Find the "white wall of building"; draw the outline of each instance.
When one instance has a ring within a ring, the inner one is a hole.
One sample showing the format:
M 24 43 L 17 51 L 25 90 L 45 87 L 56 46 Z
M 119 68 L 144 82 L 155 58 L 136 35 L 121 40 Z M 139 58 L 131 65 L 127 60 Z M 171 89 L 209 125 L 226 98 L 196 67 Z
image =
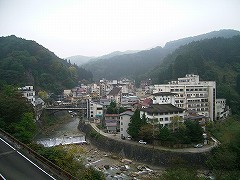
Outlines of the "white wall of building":
M 198 114 L 206 116 L 211 118 L 211 120 L 214 120 L 215 118 L 216 109 L 215 105 L 216 101 L 216 82 L 214 81 L 199 81 L 199 76 L 197 75 L 186 75 L 186 77 L 182 78 L 178 78 L 178 81 L 173 81 L 166 84 L 154 85 L 154 88 L 153 93 L 162 92 L 167 92 L 176 93 L 175 100 L 175 106 L 181 108 L 187 109 L 192 111 L 196 111 Z
M 94 102 L 90 102 L 90 118 L 97 118 L 103 115 L 103 106 Z
M 125 112 L 120 114 L 120 137 L 128 137 L 129 135 L 127 132 L 128 126 L 130 122 L 130 119 L 133 114 L 133 112 L 129 111 Z
M 35 105 L 35 92 L 33 86 L 25 86 L 21 88 L 18 88 L 19 92 L 20 90 L 21 92 L 23 96 L 23 97 L 27 98 L 29 102 L 31 102 L 34 107 Z
M 153 101 L 153 104 L 170 104 L 175 105 L 175 97 L 172 95 L 163 95 L 153 94 L 153 99 L 152 97 Z
M 160 124 L 164 126 L 167 125 L 169 125 L 171 123 L 171 119 L 175 116 L 179 116 L 182 120 L 184 118 L 185 114 L 184 112 L 180 113 L 165 113 L 159 114 L 161 113 L 155 114 L 157 113 L 153 114 L 150 114 L 145 112 L 145 115 L 148 120 L 148 123 L 152 123 L 152 119 L 155 119 L 154 123 L 155 122 L 156 124 Z M 144 113 L 144 111 L 140 111 L 140 117 L 142 117 Z

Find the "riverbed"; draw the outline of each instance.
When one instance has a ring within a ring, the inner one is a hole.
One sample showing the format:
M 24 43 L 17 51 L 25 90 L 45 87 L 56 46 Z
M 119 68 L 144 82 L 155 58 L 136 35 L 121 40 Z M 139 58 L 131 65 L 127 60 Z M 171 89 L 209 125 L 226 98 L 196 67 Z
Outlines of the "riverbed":
M 105 175 L 107 180 L 114 179 L 152 179 L 160 177 L 163 171 L 163 168 L 150 166 L 127 159 L 122 159 L 116 155 L 109 152 L 100 151 L 95 147 L 90 144 L 86 144 L 84 145 L 69 145 L 63 146 L 65 149 L 71 151 L 72 148 L 78 148 L 81 153 L 77 154 L 76 153 L 76 157 L 80 157 L 81 161 L 86 166 L 91 166 L 98 170 L 103 172 Z M 59 124 L 53 126 L 49 131 L 43 132 L 37 136 L 36 135 L 36 140 L 59 138 L 78 136 L 83 136 L 83 133 L 79 131 L 78 126 L 80 118 L 75 117 L 71 117 L 69 118 Z

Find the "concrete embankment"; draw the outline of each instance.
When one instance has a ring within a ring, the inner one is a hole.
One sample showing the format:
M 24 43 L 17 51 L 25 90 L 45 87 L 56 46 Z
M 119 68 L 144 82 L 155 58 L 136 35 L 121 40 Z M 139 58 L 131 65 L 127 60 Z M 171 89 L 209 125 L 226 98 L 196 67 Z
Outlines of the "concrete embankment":
M 153 165 L 166 167 L 178 164 L 181 164 L 185 163 L 191 165 L 199 166 L 203 167 L 207 158 L 208 154 L 209 153 L 197 153 L 177 152 L 173 152 L 156 149 L 151 148 L 142 146 L 137 145 L 139 144 L 134 144 L 126 143 L 123 141 L 118 141 L 104 136 L 100 134 L 88 124 L 80 123 L 79 125 L 79 129 L 86 134 L 86 139 L 99 149 L 102 150 L 112 152 L 117 154 L 125 158 L 133 159 L 133 160 Z

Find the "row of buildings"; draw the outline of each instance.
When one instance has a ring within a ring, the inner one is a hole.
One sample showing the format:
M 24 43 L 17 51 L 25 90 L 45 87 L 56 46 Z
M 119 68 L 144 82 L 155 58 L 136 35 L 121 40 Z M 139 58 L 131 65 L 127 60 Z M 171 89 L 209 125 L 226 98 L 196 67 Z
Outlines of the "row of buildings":
M 181 120 L 187 119 L 196 120 L 203 122 L 217 120 L 225 117 L 229 115 L 230 111 L 228 106 L 226 106 L 226 99 L 220 99 L 216 98 L 216 81 L 200 81 L 199 75 L 187 74 L 185 77 L 179 78 L 175 81 L 172 81 L 166 84 L 149 85 L 150 79 L 147 83 L 143 83 L 141 89 L 135 89 L 131 82 L 127 81 L 131 86 L 127 88 L 122 88 L 123 84 L 116 81 L 115 86 L 112 86 L 112 90 L 108 89 L 108 92 L 104 92 L 104 96 L 100 96 L 99 101 L 91 101 L 90 106 L 89 118 L 92 119 L 104 116 L 107 132 L 112 133 L 120 132 L 121 136 L 128 136 L 127 132 L 128 124 L 133 113 L 136 108 L 141 108 L 140 115 L 141 117 L 145 112 L 145 114 L 150 124 L 154 118 L 156 124 L 160 124 L 163 126 L 168 126 L 176 115 Z M 104 109 L 111 101 L 115 101 L 120 106 L 124 107 L 128 110 L 121 114 L 104 114 Z M 111 85 L 106 85 L 107 88 L 112 85 L 110 82 Z M 100 81 L 101 84 L 104 81 Z
M 160 124 L 163 126 L 168 126 L 176 115 L 180 120 L 188 119 L 202 121 L 212 121 L 227 117 L 230 112 L 225 99 L 220 99 L 216 98 L 216 81 L 200 81 L 199 75 L 187 74 L 186 76 L 170 82 L 166 84 L 159 84 L 151 85 L 151 81 L 150 79 L 141 83 L 141 88 L 136 89 L 133 82 L 127 79 L 119 80 L 100 80 L 100 82 L 87 85 L 82 85 L 78 87 L 64 91 L 63 96 L 58 105 L 64 104 L 69 106 L 83 106 L 87 108 L 86 118 L 96 122 L 102 122 L 103 118 L 106 127 L 106 131 L 110 133 L 120 132 L 120 136 L 128 136 L 127 132 L 128 124 L 132 115 L 136 108 L 140 108 L 140 115 L 145 114 L 150 124 L 154 118 L 156 124 Z M 115 101 L 118 107 L 124 107 L 126 112 L 119 114 L 106 114 L 106 109 L 109 104 L 110 106 L 111 101 Z M 37 102 L 35 98 L 31 99 L 30 97 L 34 97 L 35 93 L 32 86 L 26 86 L 22 91 L 25 97 L 29 98 L 32 103 Z

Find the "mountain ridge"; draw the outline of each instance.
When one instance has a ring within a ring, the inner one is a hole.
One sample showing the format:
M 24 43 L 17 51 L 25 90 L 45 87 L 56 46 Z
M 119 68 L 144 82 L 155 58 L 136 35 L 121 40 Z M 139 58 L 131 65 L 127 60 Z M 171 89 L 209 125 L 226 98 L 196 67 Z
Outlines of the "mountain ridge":
M 91 61 L 95 61 L 99 59 L 107 59 L 112 58 L 112 57 L 126 54 L 130 54 L 139 52 L 139 50 L 129 50 L 125 51 L 115 51 L 108 54 L 96 57 L 94 57 L 78 55 L 65 58 L 65 59 L 69 60 L 73 63 L 78 64 L 76 65 L 80 66 L 87 63 Z
M 143 50 L 136 53 L 131 54 L 127 54 L 116 56 L 106 59 L 98 59 L 95 61 L 91 61 L 87 63 L 82 66 L 83 67 L 92 72 L 93 72 L 93 76 L 94 80 L 98 80 L 102 78 L 112 79 L 117 78 L 122 78 L 124 77 L 136 79 L 141 79 L 144 73 L 148 71 L 161 64 L 166 56 L 170 54 L 183 45 L 187 44 L 193 41 L 198 41 L 202 39 L 212 38 L 219 37 L 224 37 L 228 38 L 236 35 L 240 35 L 240 32 L 235 30 L 220 30 L 218 31 L 214 31 L 196 36 L 183 38 L 178 40 L 168 42 L 163 48 L 158 46 L 149 50 Z
M 17 36 L 11 35 L 13 36 L 0 37 L 0 87 L 7 85 L 11 85 L 19 87 L 31 84 L 35 86 L 35 90 L 44 90 L 52 92 L 60 93 L 63 89 L 68 88 L 72 88 L 76 86 L 80 80 L 86 79 L 87 80 L 92 80 L 92 74 L 88 71 L 82 68 L 72 64 L 58 57 L 52 52 L 46 48 L 34 41 L 16 37 Z
M 216 81 L 217 88 L 217 97 L 222 97 L 227 99 L 227 104 L 230 105 L 231 109 L 234 114 L 240 114 L 240 48 L 240 35 L 238 36 L 234 36 L 230 38 L 226 38 L 218 37 L 219 38 L 206 39 L 199 41 L 194 41 L 179 48 L 169 55 L 164 59 L 162 65 L 157 66 L 149 72 L 145 74 L 145 77 L 151 78 L 154 84 L 159 84 L 166 83 L 170 81 L 175 80 L 180 77 L 183 77 L 187 74 L 196 74 L 200 76 L 201 80 L 208 81 Z

